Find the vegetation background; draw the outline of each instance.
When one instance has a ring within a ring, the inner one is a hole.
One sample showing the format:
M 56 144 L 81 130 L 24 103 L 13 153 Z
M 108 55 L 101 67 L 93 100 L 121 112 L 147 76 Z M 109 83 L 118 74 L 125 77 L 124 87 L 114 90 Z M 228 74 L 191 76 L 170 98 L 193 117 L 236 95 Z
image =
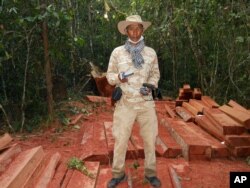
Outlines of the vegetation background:
M 40 122 L 53 119 L 57 103 L 56 98 L 62 101 L 63 97 L 72 97 L 80 96 L 90 90 L 86 85 L 89 72 L 88 62 L 92 62 L 106 72 L 110 54 L 114 48 L 124 43 L 126 37 L 121 35 L 117 29 L 117 23 L 128 15 L 139 14 L 145 20 L 152 21 L 152 26 L 145 33 L 146 44 L 154 48 L 158 55 L 160 65 L 161 77 L 159 85 L 163 94 L 173 97 L 177 97 L 179 88 L 185 83 L 189 83 L 192 88 L 199 87 L 205 95 L 209 95 L 220 104 L 227 103 L 231 98 L 249 109 L 250 105 L 250 0 L 156 0 L 152 1 L 140 0 L 14 0 L 0 0 L 0 11 L 0 129 L 4 130 L 9 129 L 13 131 L 31 131 L 39 126 Z M 67 94 L 62 93 L 54 88 L 61 85 L 67 89 Z

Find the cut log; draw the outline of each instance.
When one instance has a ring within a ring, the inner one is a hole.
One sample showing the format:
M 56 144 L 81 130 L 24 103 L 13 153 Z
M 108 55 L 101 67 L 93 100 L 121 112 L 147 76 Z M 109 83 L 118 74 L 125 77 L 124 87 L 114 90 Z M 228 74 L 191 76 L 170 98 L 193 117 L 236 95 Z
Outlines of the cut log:
M 177 106 L 175 109 L 178 115 L 186 122 L 192 122 L 194 120 L 194 116 L 187 110 L 184 108 L 180 106 Z
M 250 115 L 250 112 L 244 107 L 239 104 L 233 100 L 230 100 L 228 104 L 229 105 L 234 108 L 241 111 L 246 113 Z
M 107 80 L 106 76 L 106 72 L 102 72 L 102 70 L 91 62 L 88 64 L 90 64 L 92 71 L 91 69 L 91 74 L 95 81 L 97 88 L 98 91 L 101 96 L 107 97 L 111 97 L 112 95 L 113 89 L 114 91 L 115 86 L 110 85 Z
M 172 182 L 172 183 L 174 186 L 174 188 L 182 188 L 181 183 L 179 177 L 176 172 L 172 166 L 169 166 L 169 172 Z
M 175 106 L 182 106 L 183 102 L 188 102 L 188 100 L 184 99 L 180 99 L 179 97 L 177 98 L 176 98 L 175 102 Z
M 50 182 L 48 186 L 48 188 L 63 188 L 62 184 L 65 177 L 67 173 L 67 162 L 63 161 L 64 162 L 60 162 L 59 166 L 58 166 L 54 176 L 52 180 Z
M 204 110 L 204 109 L 208 109 L 208 107 L 202 104 L 202 103 L 195 99 L 190 99 L 189 102 L 189 104 L 196 108 L 200 114 L 203 114 Z
M 0 173 L 6 170 L 6 166 L 10 164 L 15 157 L 21 152 L 21 148 L 20 145 L 16 144 L 13 145 L 5 151 L 0 156 Z
M 95 82 L 99 93 L 101 95 L 99 96 L 107 97 L 111 97 L 114 90 L 115 86 L 110 85 L 107 80 L 106 76 L 102 76 L 104 77 L 94 77 Z
M 178 95 L 179 99 L 184 100 L 188 100 L 193 97 L 193 93 L 191 89 L 187 87 L 185 88 L 180 88 L 179 91 L 179 97 Z
M 7 133 L 5 133 L 0 139 L 0 151 L 5 148 L 6 148 L 6 146 L 14 139 Z
M 202 96 L 201 98 L 201 102 L 202 101 L 206 104 L 211 108 L 218 108 L 220 105 L 215 102 L 210 96 Z
M 177 117 L 175 112 L 171 109 L 169 105 L 165 104 L 164 106 L 167 112 L 170 116 L 172 118 L 176 118 Z
M 58 188 L 66 188 L 69 182 L 70 181 L 74 171 L 73 169 L 68 169 L 62 183 Z M 55 187 L 50 187 L 53 188 Z
M 35 188 L 47 188 L 47 187 L 52 179 L 55 173 L 56 168 L 58 163 L 61 158 L 60 152 L 59 154 L 58 152 L 54 154 L 53 155 L 50 159 L 47 165 L 46 164 L 46 168 L 43 171 L 42 175 L 39 178 L 35 186 Z
M 109 105 L 111 105 L 111 98 L 110 97 L 106 97 L 96 96 L 87 95 L 86 97 L 89 101 L 97 103 L 105 103 Z
M 164 124 L 170 133 L 174 138 L 176 142 L 180 144 L 182 148 L 182 153 L 185 159 L 188 160 L 192 160 L 196 159 L 203 160 L 210 160 L 211 158 L 211 150 L 212 152 L 211 146 L 199 137 L 194 138 L 192 135 L 192 131 L 191 133 L 186 123 L 182 121 L 176 121 L 166 118 L 165 124 Z
M 108 164 L 109 160 L 109 155 L 105 133 L 104 125 L 102 124 L 97 124 L 93 125 L 89 125 L 85 130 L 84 135 L 85 138 L 89 137 L 89 139 L 83 139 L 82 143 L 84 148 L 84 152 L 81 157 L 82 160 L 89 161 L 98 161 L 102 164 Z M 88 127 L 90 127 L 92 128 L 88 128 Z M 99 143 L 104 143 L 102 144 Z
M 190 104 L 186 102 L 183 102 L 182 105 L 185 109 L 192 113 L 193 116 L 194 114 L 194 116 L 199 114 L 203 114 L 202 113 L 198 111 L 200 110 L 198 110 L 193 106 Z
M 186 92 L 190 92 L 191 90 L 191 88 L 189 84 L 184 84 L 183 87 L 183 91 Z
M 226 105 L 224 105 L 218 108 L 233 118 L 241 123 L 248 129 L 250 129 L 250 115 L 248 115 L 248 114 L 238 110 L 230 107 Z
M 211 122 L 213 122 L 214 125 L 223 132 L 224 135 L 228 135 L 241 134 L 246 130 L 244 126 L 230 117 L 231 116 L 226 115 L 225 113 L 218 109 L 206 109 L 205 112 L 205 114 Z
M 161 157 L 166 153 L 168 148 L 167 147 L 163 142 L 159 136 L 157 136 L 156 141 L 156 147 L 155 145 L 156 155 L 157 157 Z
M 81 113 L 79 114 L 78 114 L 74 116 L 72 116 L 71 120 L 69 125 L 75 125 L 82 119 L 84 115 Z
M 25 182 L 29 180 L 35 170 L 42 160 L 44 156 L 44 154 L 43 150 L 41 146 L 38 146 L 38 147 L 27 150 L 23 152 L 12 162 L 10 166 L 0 178 L 0 182 L 1 188 L 13 188 L 22 187 L 25 183 Z
M 174 139 L 170 134 L 164 124 L 165 122 L 163 118 L 163 120 L 158 127 L 159 131 L 159 137 L 162 143 L 160 143 L 162 146 L 164 152 L 163 152 L 162 156 L 167 158 L 171 158 L 181 156 L 182 152 L 182 148 L 181 147 Z
M 92 124 L 88 125 L 83 125 L 84 127 L 84 132 L 81 142 L 82 147 L 84 147 L 84 152 L 81 156 L 80 159 L 82 160 L 86 160 L 86 158 L 92 157 L 94 153 L 93 151 L 94 145 L 94 141 L 93 143 L 94 137 L 94 125 Z
M 194 88 L 193 93 L 193 97 L 194 99 L 201 100 L 202 94 L 201 90 L 199 89 L 201 88 Z
M 247 135 L 230 135 L 226 136 L 226 137 L 225 141 L 228 146 L 230 149 L 233 155 L 237 157 L 246 157 L 250 155 L 250 135 L 246 134 Z
M 107 164 L 109 161 L 109 154 L 108 150 L 107 145 L 105 134 L 104 125 L 102 124 L 91 124 L 89 125 L 83 124 L 84 128 L 85 128 L 84 133 L 81 144 L 84 148 L 84 152 L 82 154 L 80 158 L 85 161 L 98 161 L 102 164 Z M 99 143 L 103 143 L 104 144 L 99 144 Z
M 113 156 L 113 153 L 115 141 L 113 136 L 112 133 L 112 122 L 104 122 L 105 134 L 107 142 L 108 152 L 109 152 L 109 156 Z
M 213 136 L 221 141 L 224 141 L 225 139 L 225 137 L 222 130 L 217 128 L 206 116 L 202 115 L 203 116 L 195 116 L 195 122 L 206 131 L 210 134 L 213 135 Z
M 212 158 L 225 157 L 229 156 L 229 153 L 227 148 L 224 143 L 225 142 L 221 142 L 217 139 L 208 133 L 206 131 L 195 124 L 191 122 L 186 124 L 188 125 L 188 128 L 189 130 L 193 132 L 193 136 L 196 137 L 196 135 L 200 137 L 212 147 Z
M 85 188 L 83 187 L 90 188 L 95 188 L 96 183 L 99 172 L 100 167 L 100 163 L 98 162 L 91 162 L 87 161 L 84 163 L 88 170 L 88 171 L 94 175 L 94 178 L 89 177 L 86 175 L 77 170 L 74 170 L 74 171 L 67 186 L 67 188 Z

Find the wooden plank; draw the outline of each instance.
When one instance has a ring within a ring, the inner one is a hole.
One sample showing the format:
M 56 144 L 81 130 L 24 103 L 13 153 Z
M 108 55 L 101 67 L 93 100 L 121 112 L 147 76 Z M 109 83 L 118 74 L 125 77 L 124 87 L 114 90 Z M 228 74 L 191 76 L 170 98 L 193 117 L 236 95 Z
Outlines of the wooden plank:
M 176 121 L 165 118 L 165 125 L 172 136 L 175 138 L 176 142 L 180 144 L 182 148 L 182 153 L 185 159 L 188 160 L 198 159 L 209 160 L 211 159 L 211 146 L 199 137 L 195 137 L 195 139 L 192 135 L 192 131 L 191 133 L 186 123 L 182 121 Z
M 241 134 L 246 130 L 244 126 L 230 117 L 231 116 L 226 115 L 225 113 L 218 109 L 206 109 L 204 113 L 208 118 L 216 127 L 222 131 L 224 135 Z
M 156 147 L 155 145 L 156 155 L 157 157 L 161 157 L 166 153 L 168 148 L 167 147 L 163 142 L 159 136 L 157 136 L 156 141 Z
M 63 188 L 62 186 L 64 178 L 66 177 L 68 168 L 67 167 L 67 162 L 64 161 L 60 163 L 57 169 L 53 178 L 50 182 L 48 186 L 48 188 Z
M 235 101 L 234 100 L 230 100 L 228 103 L 228 105 L 229 105 L 234 108 L 241 111 L 246 113 L 250 115 L 250 112 L 244 107 L 239 104 Z
M 14 139 L 7 133 L 4 134 L 4 135 L 0 137 L 0 150 L 5 149 L 3 148 L 7 148 L 5 147 Z
M 114 145 L 115 143 L 115 139 L 113 138 L 112 131 L 112 127 L 113 123 L 111 122 L 104 122 L 105 132 L 107 143 L 108 150 L 110 158 L 111 160 L 113 156 Z M 130 140 L 128 143 L 128 146 L 126 154 L 126 159 L 136 159 L 138 157 L 136 151 L 137 153 L 136 149 L 131 142 Z
M 71 116 L 71 120 L 69 125 L 75 125 L 81 120 L 84 115 L 81 113 L 74 116 Z
M 191 105 L 198 110 L 199 114 L 203 114 L 204 109 L 207 109 L 207 106 L 204 105 L 197 100 L 195 99 L 190 99 L 189 102 L 190 106 Z
M 184 92 L 188 92 L 191 91 L 191 88 L 189 84 L 184 84 L 183 86 L 183 90 Z
M 203 139 L 206 142 L 210 145 L 211 145 L 212 151 L 212 158 L 225 157 L 229 156 L 229 153 L 227 148 L 224 143 L 225 142 L 220 142 L 219 140 L 215 138 L 204 130 L 195 124 L 191 122 L 186 124 L 188 125 L 188 128 L 191 132 L 192 131 L 194 136 L 196 135 Z
M 21 152 L 21 148 L 20 145 L 16 144 L 14 144 L 0 155 L 0 173 L 6 170 L 7 165 L 9 165 L 16 156 Z
M 191 115 L 195 115 L 194 116 L 196 115 L 201 114 L 203 113 L 199 112 L 199 110 L 195 108 L 195 107 L 190 104 L 186 102 L 184 102 L 183 101 L 182 106 L 190 112 L 193 114 Z
M 223 134 L 222 130 L 218 129 L 206 116 L 202 115 L 203 116 L 195 116 L 195 122 L 206 131 L 210 134 L 213 135 L 213 136 L 221 141 L 224 141 L 225 139 L 224 135 Z
M 127 161 L 128 164 L 127 173 L 129 176 L 130 181 L 128 181 L 129 183 L 127 187 L 125 188 L 132 188 L 130 187 L 137 188 L 152 188 L 152 186 L 145 180 L 144 173 L 144 161 L 142 160 L 139 161 L 139 166 L 138 168 L 134 168 L 133 165 L 133 161 Z M 160 186 L 163 188 L 170 188 L 174 187 L 172 185 L 171 178 L 167 169 L 168 169 L 169 162 L 164 158 L 158 158 L 156 162 L 156 166 L 157 176 L 161 181 L 162 185 Z M 119 188 L 121 187 L 119 186 L 118 186 Z
M 246 135 L 229 135 L 225 137 L 225 141 L 226 143 L 230 149 L 233 155 L 237 157 L 246 157 L 250 155 L 250 135 L 248 134 L 244 134 Z
M 74 170 L 73 169 L 69 169 L 66 174 L 61 185 L 60 184 L 60 188 L 66 188 L 73 174 Z M 53 188 L 55 187 L 50 187 Z
M 250 115 L 248 115 L 248 114 L 230 107 L 226 105 L 222 105 L 224 106 L 220 106 L 219 109 L 226 113 L 228 115 L 235 119 L 241 123 L 248 129 L 250 129 Z
M 112 170 L 110 166 L 101 166 L 96 185 L 96 188 L 106 188 L 109 181 L 111 180 L 112 176 Z M 128 187 L 128 182 L 126 181 L 124 181 L 120 183 L 117 187 L 122 188 L 128 188 L 129 186 Z M 126 173 L 128 174 L 127 171 Z
M 27 150 L 23 152 L 12 162 L 10 166 L 0 178 L 0 182 L 1 188 L 13 188 L 22 187 L 25 183 L 25 182 L 29 180 L 35 170 L 42 160 L 44 156 L 43 148 L 40 146 L 34 148 Z
M 181 147 L 175 140 L 168 131 L 164 124 L 165 123 L 164 119 L 161 124 L 158 127 L 159 132 L 158 130 L 159 139 L 160 138 L 162 143 L 161 144 L 163 148 L 163 152 L 162 156 L 168 158 L 172 158 L 176 157 L 181 156 L 182 152 L 182 148 Z
M 220 105 L 213 100 L 210 96 L 202 96 L 201 98 L 201 102 L 202 101 L 206 104 L 211 108 L 218 108 Z
M 193 97 L 194 99 L 201 100 L 202 94 L 201 90 L 199 89 L 201 88 L 194 88 L 193 93 Z
M 182 106 L 183 102 L 188 102 L 188 100 L 186 99 L 180 99 L 179 97 L 175 99 L 175 106 Z
M 108 151 L 110 156 L 113 156 L 113 152 L 114 148 L 115 140 L 112 134 L 112 122 L 104 122 L 105 134 L 107 142 Z
M 174 188 L 182 188 L 181 183 L 179 177 L 176 172 L 172 166 L 168 166 L 170 167 L 168 168 L 172 182 L 172 183 L 174 186 Z
M 58 163 L 61 158 L 61 154 L 57 152 L 54 154 L 53 154 L 49 161 L 38 180 L 35 186 L 35 188 L 46 188 L 49 184 L 53 177 L 55 173 L 56 168 Z
M 34 188 L 40 175 L 41 175 L 43 171 L 46 167 L 46 165 L 48 162 L 52 154 L 50 153 L 45 153 L 44 157 L 43 158 L 32 174 L 29 179 L 27 179 L 26 183 L 25 181 L 25 185 L 21 188 Z
M 99 172 L 100 167 L 100 163 L 99 162 L 95 162 L 85 161 L 85 163 L 84 163 L 88 170 L 88 171 L 94 175 L 94 178 L 89 177 L 86 175 L 77 170 L 74 170 L 71 178 L 67 186 L 67 188 L 95 188 L 96 183 Z
M 186 122 L 192 122 L 194 120 L 194 116 L 187 110 L 184 108 L 180 106 L 176 106 L 175 111 L 176 109 L 177 114 Z
M 107 164 L 109 161 L 109 155 L 107 143 L 105 133 L 104 124 L 101 123 L 93 125 L 90 125 L 94 128 L 92 129 L 90 134 L 92 134 L 90 139 L 84 144 L 84 152 L 81 157 L 81 159 L 87 160 L 90 161 L 98 161 L 102 164 Z M 86 153 L 89 153 L 87 156 Z M 85 158 L 84 156 L 85 154 Z
M 175 118 L 177 117 L 175 112 L 171 109 L 169 105 L 165 104 L 164 106 L 167 112 L 170 116 L 170 117 Z
M 111 98 L 109 97 L 95 96 L 87 95 L 86 97 L 89 101 L 97 103 L 106 103 L 107 105 L 111 105 Z
M 244 134 L 240 135 L 229 135 L 225 137 L 225 141 L 229 143 L 232 146 L 249 146 L 250 148 L 250 135 L 248 134 Z
M 85 160 L 87 158 L 92 156 L 93 154 L 93 149 L 94 145 L 93 141 L 94 135 L 94 125 L 92 124 L 88 125 L 83 125 L 84 127 L 84 133 L 82 139 L 81 144 L 84 148 L 84 152 L 81 156 L 80 158 L 83 160 Z

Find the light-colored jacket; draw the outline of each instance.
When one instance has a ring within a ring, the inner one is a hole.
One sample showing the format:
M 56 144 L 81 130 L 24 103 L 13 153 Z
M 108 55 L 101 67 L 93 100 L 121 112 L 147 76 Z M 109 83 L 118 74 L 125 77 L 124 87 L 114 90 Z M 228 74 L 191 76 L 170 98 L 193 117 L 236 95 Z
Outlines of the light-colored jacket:
M 114 49 L 110 57 L 110 59 L 106 77 L 109 83 L 109 84 L 113 85 L 120 86 L 123 92 L 122 99 L 117 103 L 127 103 L 132 105 L 136 105 L 137 107 L 150 106 L 154 105 L 154 103 L 151 95 L 147 96 L 142 96 L 139 91 L 143 84 L 144 83 L 149 83 L 153 85 L 157 88 L 160 75 L 159 69 L 158 60 L 156 53 L 152 48 L 145 46 L 141 53 L 144 59 L 144 63 L 141 69 L 136 69 L 133 65 L 132 58 L 130 54 L 125 50 L 124 45 L 118 47 Z M 131 70 L 134 74 L 128 77 L 128 82 L 121 83 L 117 75 L 122 72 L 126 72 Z

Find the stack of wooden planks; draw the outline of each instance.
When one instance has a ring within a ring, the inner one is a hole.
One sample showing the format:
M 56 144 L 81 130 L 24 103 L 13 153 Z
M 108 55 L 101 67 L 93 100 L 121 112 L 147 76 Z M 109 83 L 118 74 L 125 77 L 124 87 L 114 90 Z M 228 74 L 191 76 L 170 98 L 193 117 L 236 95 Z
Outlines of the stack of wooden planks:
M 21 147 L 17 144 L 13 144 L 10 142 L 14 139 L 7 133 L 5 133 L 0 139 L 0 184 L 2 188 L 29 187 L 47 187 L 53 177 L 56 168 L 61 156 L 59 153 L 49 155 L 45 155 L 43 148 L 39 146 L 23 151 L 22 151 Z
M 201 99 L 190 99 L 187 101 L 183 101 L 181 106 L 176 105 L 176 113 L 186 122 L 193 122 L 200 126 L 207 132 L 212 135 L 219 140 L 227 145 L 230 151 L 234 156 L 239 157 L 244 157 L 250 155 L 250 134 L 247 132 L 250 128 L 250 114 L 248 110 L 236 102 L 232 100 L 229 101 L 228 104 L 220 105 L 209 96 L 201 96 Z
M 196 99 L 200 100 L 202 95 L 202 93 L 200 89 L 201 88 L 194 88 L 193 90 L 189 84 L 184 84 L 182 88 L 179 88 L 179 94 L 177 99 L 176 100 L 176 105 L 179 106 L 183 103 L 181 102 L 186 102 L 190 100 L 188 99 Z

